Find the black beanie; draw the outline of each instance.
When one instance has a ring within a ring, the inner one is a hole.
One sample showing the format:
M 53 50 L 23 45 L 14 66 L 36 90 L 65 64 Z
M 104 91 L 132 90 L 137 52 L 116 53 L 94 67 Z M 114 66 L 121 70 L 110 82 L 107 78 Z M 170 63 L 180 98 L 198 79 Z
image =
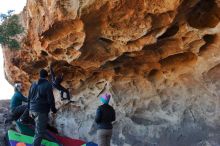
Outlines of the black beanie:
M 48 72 L 44 69 L 41 69 L 40 72 L 40 77 L 42 78 L 46 78 L 48 76 Z

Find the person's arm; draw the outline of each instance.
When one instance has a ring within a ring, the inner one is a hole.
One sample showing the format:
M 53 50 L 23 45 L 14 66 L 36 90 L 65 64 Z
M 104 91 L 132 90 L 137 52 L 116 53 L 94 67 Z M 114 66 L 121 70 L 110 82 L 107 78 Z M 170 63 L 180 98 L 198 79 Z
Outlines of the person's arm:
M 63 80 L 64 74 L 62 72 L 61 77 L 61 83 Z
M 113 114 L 112 121 L 115 121 L 116 120 L 115 111 L 113 108 Z
M 33 84 L 32 84 L 29 90 L 28 99 L 28 110 L 30 110 L 30 102 L 32 94 L 32 92 Z
M 48 101 L 50 105 L 51 111 L 54 113 L 58 112 L 57 111 L 57 110 L 55 106 L 55 101 L 53 93 L 52 85 L 49 85 L 49 90 L 48 88 L 47 95 Z
M 108 81 L 106 84 L 105 82 L 104 88 L 102 90 L 97 96 L 98 98 L 101 94 L 105 93 L 109 92 L 109 91 L 111 87 L 111 85 Z
M 107 82 L 104 86 L 104 87 L 101 91 L 97 96 L 98 97 L 102 94 L 108 90 L 106 90 Z
M 95 119 L 96 123 L 100 123 L 101 121 L 101 111 L 100 107 L 99 107 L 96 112 L 96 116 Z
M 21 100 L 24 102 L 28 102 L 28 98 L 22 95 L 24 94 L 20 93 L 21 97 Z
M 54 65 L 50 64 L 50 71 L 52 79 L 52 81 L 55 81 L 55 74 L 53 70 L 53 66 Z
M 28 98 L 23 95 L 22 96 L 22 101 L 24 102 L 28 102 Z

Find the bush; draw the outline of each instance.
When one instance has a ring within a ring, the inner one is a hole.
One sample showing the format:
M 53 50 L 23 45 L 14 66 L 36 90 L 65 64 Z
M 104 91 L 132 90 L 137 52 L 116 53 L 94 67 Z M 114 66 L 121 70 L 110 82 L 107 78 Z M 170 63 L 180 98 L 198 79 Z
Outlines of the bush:
M 7 45 L 9 48 L 14 49 L 19 49 L 20 47 L 20 46 L 17 40 L 15 39 L 16 35 L 21 34 L 24 30 L 24 29 L 20 23 L 19 25 L 19 17 L 16 15 L 12 15 L 13 11 L 11 10 L 6 14 L 0 14 L 0 44 L 4 45 L 3 46 Z

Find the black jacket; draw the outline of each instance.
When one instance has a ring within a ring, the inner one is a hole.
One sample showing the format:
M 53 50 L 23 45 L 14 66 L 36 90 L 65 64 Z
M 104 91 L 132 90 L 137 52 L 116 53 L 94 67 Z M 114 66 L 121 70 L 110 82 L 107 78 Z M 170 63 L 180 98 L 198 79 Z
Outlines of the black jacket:
M 37 83 L 33 83 L 30 88 L 29 92 L 28 101 L 28 106 L 29 110 L 34 112 L 49 113 L 51 109 L 52 112 L 56 112 L 55 103 L 52 86 L 48 80 L 44 79 L 39 79 Z
M 107 104 L 102 104 L 104 105 L 99 106 L 96 112 L 96 116 L 95 120 L 98 125 L 98 128 L 101 129 L 112 129 L 112 122 L 115 121 L 115 111 L 112 106 L 111 106 Z

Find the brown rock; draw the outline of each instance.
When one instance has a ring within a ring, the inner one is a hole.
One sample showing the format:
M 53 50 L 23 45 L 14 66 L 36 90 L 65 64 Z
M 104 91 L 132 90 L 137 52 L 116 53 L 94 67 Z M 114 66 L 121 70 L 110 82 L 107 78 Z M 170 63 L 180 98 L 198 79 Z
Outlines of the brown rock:
M 99 100 L 97 96 L 103 92 L 110 92 L 112 96 L 111 103 L 116 110 L 117 121 L 114 125 L 114 132 L 111 145 L 124 145 L 128 146 L 145 145 L 173 146 L 182 145 L 201 145 L 208 144 L 214 146 L 220 145 L 219 140 L 219 123 L 220 117 L 219 108 L 220 103 L 219 98 L 220 94 L 219 75 L 220 53 L 219 34 L 220 30 L 219 23 L 219 2 L 215 0 L 109 0 L 49 0 L 45 1 L 39 0 L 28 0 L 27 5 L 21 15 L 26 32 L 20 36 L 22 49 L 14 52 L 4 48 L 5 68 L 5 74 L 9 82 L 23 81 L 27 93 L 31 83 L 38 79 L 38 73 L 41 68 L 49 69 L 50 63 L 54 63 L 55 74 L 63 73 L 65 76 L 62 85 L 70 89 L 71 99 L 76 101 L 74 105 L 68 104 L 61 100 L 58 91 L 54 90 L 57 106 L 60 110 L 53 122 L 62 134 L 71 137 L 84 139 L 88 141 L 97 141 L 94 120 L 95 111 L 99 104 Z

